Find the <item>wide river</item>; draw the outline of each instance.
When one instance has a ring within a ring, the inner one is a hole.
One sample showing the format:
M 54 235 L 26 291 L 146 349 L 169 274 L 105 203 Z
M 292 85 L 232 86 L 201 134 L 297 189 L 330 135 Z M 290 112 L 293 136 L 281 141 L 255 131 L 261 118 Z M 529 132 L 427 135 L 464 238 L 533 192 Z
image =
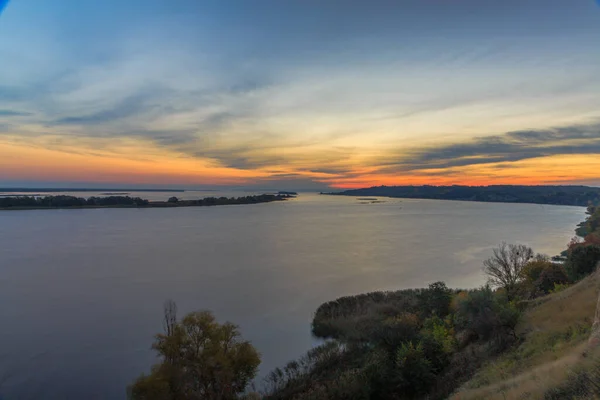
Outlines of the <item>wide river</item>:
M 421 287 L 440 279 L 453 287 L 473 287 L 485 283 L 481 261 L 489 256 L 492 248 L 503 241 L 528 244 L 538 252 L 554 255 L 565 248 L 577 224 L 585 218 L 584 208 L 571 207 L 421 200 L 382 199 L 384 203 L 366 204 L 356 198 L 302 194 L 295 200 L 255 205 L 162 209 L 105 209 L 0 211 L 0 396 L 1 400 L 56 399 L 124 399 L 127 384 L 158 360 L 150 348 L 154 334 L 161 331 L 162 305 L 165 299 L 175 299 L 181 313 L 203 309 L 213 310 L 219 320 L 239 323 L 243 336 L 252 341 L 262 354 L 261 375 L 297 357 L 315 344 L 309 332 L 312 314 L 321 303 L 341 296 L 371 291 Z M 155 199 L 177 194 L 151 194 Z

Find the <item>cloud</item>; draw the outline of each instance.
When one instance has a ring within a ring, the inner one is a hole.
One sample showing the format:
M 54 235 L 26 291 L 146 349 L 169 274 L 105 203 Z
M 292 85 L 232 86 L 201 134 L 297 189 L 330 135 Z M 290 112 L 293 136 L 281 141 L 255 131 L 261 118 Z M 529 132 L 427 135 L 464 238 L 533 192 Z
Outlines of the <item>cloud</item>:
M 324 191 L 332 188 L 325 183 L 319 182 L 313 179 L 304 177 L 294 174 L 289 174 L 287 175 L 278 175 L 268 178 L 261 178 L 255 179 L 251 185 L 244 185 L 243 188 L 257 190 L 281 190 L 304 191 Z
M 389 157 L 385 160 L 377 164 L 387 171 L 416 171 L 426 169 L 441 169 L 474 165 L 520 161 L 535 158 L 569 154 L 600 154 L 600 122 L 586 125 L 577 125 L 561 127 L 551 129 L 514 131 L 505 134 L 476 138 L 466 142 L 419 148 L 406 150 L 402 149 L 397 161 Z
M 259 176 L 276 170 L 287 179 L 297 174 L 327 180 L 359 178 L 387 171 L 393 173 L 412 171 L 412 175 L 450 174 L 448 168 L 497 162 L 502 163 L 568 152 L 597 153 L 597 133 L 584 126 L 546 130 L 521 131 L 464 141 L 469 132 L 500 132 L 552 122 L 597 113 L 599 80 L 593 69 L 598 53 L 584 51 L 571 70 L 561 64 L 570 54 L 537 53 L 534 66 L 522 59 L 538 41 L 526 37 L 518 43 L 508 37 L 437 35 L 407 12 L 415 6 L 384 2 L 377 7 L 355 2 L 346 8 L 330 4 L 317 13 L 313 7 L 272 5 L 241 7 L 246 12 L 232 13 L 229 8 L 189 5 L 186 19 L 162 9 L 151 23 L 143 23 L 123 14 L 122 30 L 117 26 L 108 37 L 81 37 L 65 33 L 87 30 L 61 23 L 61 36 L 44 29 L 42 34 L 52 38 L 45 53 L 27 46 L 10 47 L 16 55 L 26 50 L 41 56 L 20 59 L 0 67 L 0 116 L 4 117 L 0 129 L 34 145 L 87 154 L 96 150 L 122 157 L 146 157 L 163 156 L 200 159 L 204 165 L 245 170 L 260 170 Z M 432 140 L 451 131 L 463 136 L 450 144 L 422 147 L 423 140 Z M 435 13 L 418 14 L 433 24 L 464 25 L 445 16 L 439 22 Z M 404 144 L 402 148 L 388 150 L 383 146 L 391 141 Z M 102 14 L 92 22 L 102 26 Z M 294 17 L 289 21 L 279 18 L 278 14 Z M 165 24 L 155 29 L 159 19 Z M 456 18 L 465 14 L 457 9 Z M 34 115 L 20 110 L 35 110 Z M 147 15 L 135 13 L 137 19 Z
M 150 107 L 146 104 L 147 99 L 145 96 L 135 95 L 126 98 L 109 108 L 95 112 L 90 114 L 74 116 L 68 116 L 57 119 L 54 123 L 57 125 L 92 125 L 108 123 L 134 116 L 148 112 Z
M 12 110 L 0 109 L 0 117 L 14 117 L 25 116 L 29 116 L 33 115 L 32 113 L 28 112 L 18 111 Z

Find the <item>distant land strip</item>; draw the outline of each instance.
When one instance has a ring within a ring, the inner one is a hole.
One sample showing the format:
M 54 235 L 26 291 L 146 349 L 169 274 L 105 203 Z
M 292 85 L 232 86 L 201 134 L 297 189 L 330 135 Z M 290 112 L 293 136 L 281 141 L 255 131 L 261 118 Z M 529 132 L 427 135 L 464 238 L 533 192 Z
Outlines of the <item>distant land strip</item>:
M 116 192 L 120 193 L 127 192 L 185 192 L 185 190 L 179 189 L 138 189 L 124 188 L 120 189 L 110 188 L 44 188 L 0 188 L 0 192 L 13 193 L 39 193 L 70 192 Z M 214 190 L 200 190 L 203 191 L 216 191 Z
M 277 201 L 282 201 L 294 197 L 293 195 L 279 194 L 264 194 L 258 195 L 226 198 L 228 197 L 207 197 L 202 199 L 192 200 L 181 200 L 176 197 L 172 197 L 165 201 L 151 201 L 137 197 L 123 196 L 93 197 L 86 198 L 64 195 L 39 197 L 31 196 L 22 196 L 6 197 L 0 198 L 0 210 L 29 210 L 52 209 L 72 209 L 95 208 L 161 208 L 236 205 L 265 203 Z
M 466 201 L 540 204 L 574 206 L 586 207 L 592 204 L 600 204 L 600 188 L 585 186 L 531 186 L 509 185 L 475 186 L 457 186 L 380 186 L 367 188 L 346 190 L 340 192 L 322 193 L 320 194 L 365 197 L 371 197 L 375 196 L 384 197 Z

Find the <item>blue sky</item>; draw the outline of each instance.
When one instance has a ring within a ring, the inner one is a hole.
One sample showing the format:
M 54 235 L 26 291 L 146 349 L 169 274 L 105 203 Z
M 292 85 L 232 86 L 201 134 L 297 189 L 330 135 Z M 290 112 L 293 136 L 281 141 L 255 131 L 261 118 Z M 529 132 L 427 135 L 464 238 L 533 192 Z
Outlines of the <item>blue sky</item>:
M 542 182 L 600 182 L 600 175 L 583 170 L 600 151 L 600 6 L 593 0 L 539 0 L 256 1 L 12 0 L 0 17 L 0 156 L 5 155 L 0 182 L 119 180 L 192 184 L 242 184 L 285 179 L 316 185 L 356 186 L 385 183 L 430 183 L 525 182 L 534 175 Z M 101 164 L 148 172 L 119 177 L 104 171 Z M 87 175 L 70 173 L 69 162 L 76 166 L 75 155 L 87 156 Z M 552 165 L 571 165 L 577 173 L 562 175 Z M 156 164 L 172 166 L 164 174 Z

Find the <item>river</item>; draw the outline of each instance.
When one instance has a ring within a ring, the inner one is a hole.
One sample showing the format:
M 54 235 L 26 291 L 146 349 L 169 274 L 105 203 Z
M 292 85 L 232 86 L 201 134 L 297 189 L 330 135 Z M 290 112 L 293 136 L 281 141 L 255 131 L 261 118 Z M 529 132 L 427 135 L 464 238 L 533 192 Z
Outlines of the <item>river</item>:
M 157 360 L 150 348 L 154 334 L 161 331 L 162 304 L 165 299 L 176 300 L 181 314 L 192 310 L 211 309 L 220 321 L 228 320 L 240 325 L 243 336 L 251 341 L 262 354 L 261 376 L 297 357 L 316 343 L 310 336 L 310 318 L 320 304 L 340 296 L 372 291 L 420 287 L 441 279 L 452 287 L 473 287 L 486 282 L 480 265 L 501 241 L 529 244 L 538 252 L 554 255 L 564 249 L 577 223 L 585 219 L 584 208 L 573 207 L 380 198 L 380 204 L 349 197 L 301 194 L 298 198 L 283 202 L 253 205 L 159 209 L 103 209 L 0 211 L 0 399 L 125 399 L 125 386 Z M 187 199 L 195 193 L 150 193 L 152 200 L 173 195 Z

